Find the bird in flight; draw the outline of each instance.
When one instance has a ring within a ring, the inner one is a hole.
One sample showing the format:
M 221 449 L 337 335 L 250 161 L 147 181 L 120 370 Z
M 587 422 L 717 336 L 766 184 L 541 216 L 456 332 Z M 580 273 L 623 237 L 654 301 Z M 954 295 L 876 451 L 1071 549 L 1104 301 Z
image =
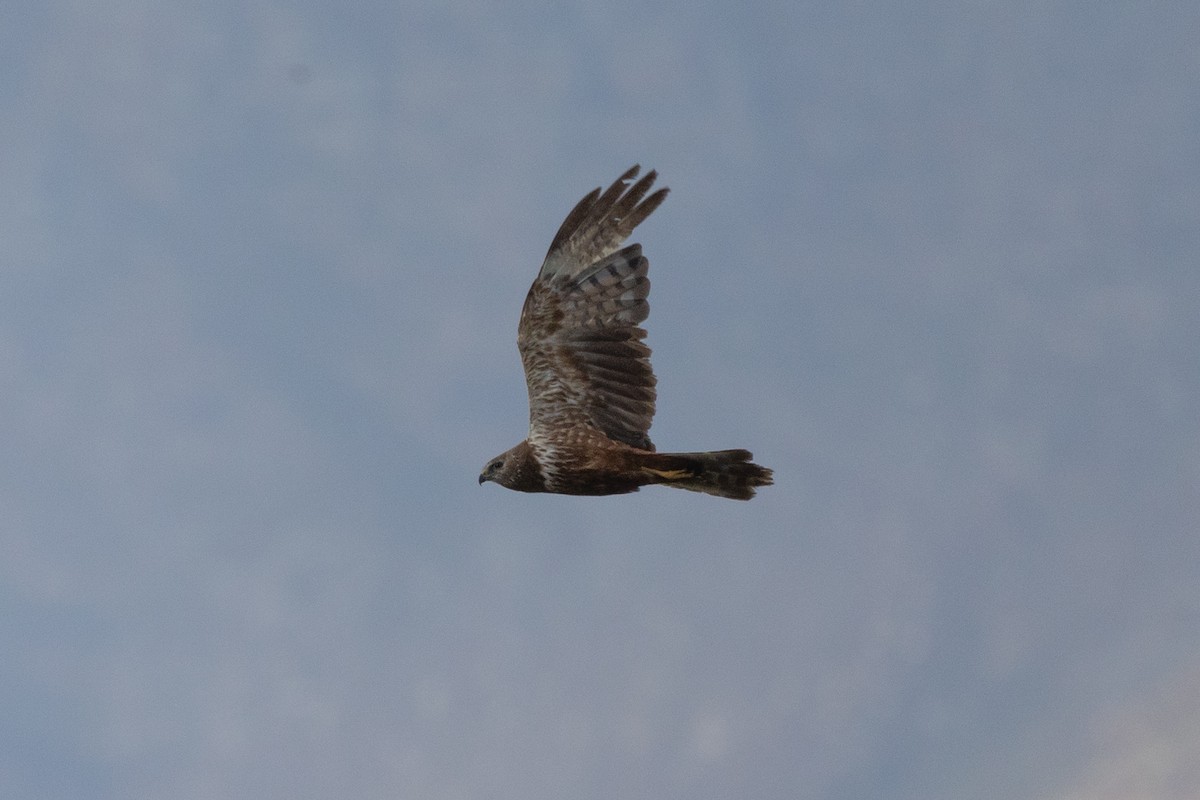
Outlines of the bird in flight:
M 636 164 L 602 192 L 599 186 L 577 203 L 560 227 L 523 305 L 518 330 L 518 343 L 528 386 L 530 417 L 529 438 L 487 462 L 479 478 L 517 491 L 586 495 L 605 495 L 637 491 L 642 485 L 657 484 L 741 500 L 753 498 L 756 487 L 772 484 L 772 470 L 750 462 L 753 454 L 744 449 L 683 453 L 658 453 L 647 435 L 655 409 L 656 380 L 649 362 L 650 350 L 642 341 L 647 332 L 638 325 L 649 316 L 648 262 L 639 243 L 621 247 L 632 231 L 663 202 L 669 190 L 663 187 L 646 196 L 657 176 L 652 170 L 635 182 L 640 168 Z

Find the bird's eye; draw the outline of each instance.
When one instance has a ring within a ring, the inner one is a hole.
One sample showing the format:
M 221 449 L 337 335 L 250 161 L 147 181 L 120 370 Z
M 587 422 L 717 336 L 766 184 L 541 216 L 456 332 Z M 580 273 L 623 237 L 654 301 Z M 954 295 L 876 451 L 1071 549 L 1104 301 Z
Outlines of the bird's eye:
M 497 472 L 502 466 L 502 461 L 495 461 L 488 465 L 488 470 L 489 474 Z

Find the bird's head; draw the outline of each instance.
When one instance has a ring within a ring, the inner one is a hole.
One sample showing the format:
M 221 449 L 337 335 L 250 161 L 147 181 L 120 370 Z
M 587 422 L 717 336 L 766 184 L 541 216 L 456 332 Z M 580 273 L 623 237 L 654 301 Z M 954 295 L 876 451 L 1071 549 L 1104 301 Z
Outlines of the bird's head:
M 542 490 L 543 484 L 540 468 L 527 442 L 524 441 L 509 450 L 489 460 L 479 475 L 479 484 L 490 481 L 510 489 L 529 492 Z
M 485 466 L 481 472 L 478 480 L 480 485 L 489 481 L 502 483 L 502 476 L 504 469 L 507 453 L 505 453 L 490 460 Z

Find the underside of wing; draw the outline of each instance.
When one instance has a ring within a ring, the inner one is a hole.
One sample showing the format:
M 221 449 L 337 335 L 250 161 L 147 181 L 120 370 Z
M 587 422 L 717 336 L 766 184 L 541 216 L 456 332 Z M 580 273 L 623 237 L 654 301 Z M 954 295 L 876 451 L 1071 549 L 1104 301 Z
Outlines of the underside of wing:
M 643 200 L 656 174 L 651 172 L 625 191 L 637 171 L 634 167 L 605 192 L 593 191 L 578 204 L 560 228 L 537 280 L 531 288 L 522 313 L 518 339 L 529 389 L 531 428 L 588 425 L 615 440 L 647 450 L 654 449 L 647 433 L 655 410 L 655 378 L 649 362 L 650 350 L 642 341 L 646 331 L 638 325 L 649 315 L 648 262 L 637 244 L 617 249 L 635 226 L 660 204 L 668 191 L 663 188 Z

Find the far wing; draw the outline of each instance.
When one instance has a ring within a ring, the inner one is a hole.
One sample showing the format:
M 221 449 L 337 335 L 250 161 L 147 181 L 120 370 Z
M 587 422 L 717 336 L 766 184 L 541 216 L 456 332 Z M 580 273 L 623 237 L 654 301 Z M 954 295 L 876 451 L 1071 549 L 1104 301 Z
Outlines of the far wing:
M 648 262 L 637 244 L 616 250 L 634 228 L 660 204 L 668 192 L 664 187 L 642 200 L 656 176 L 653 170 L 626 191 L 638 168 L 632 168 L 602 194 L 598 188 L 583 199 L 565 220 L 525 301 L 517 336 L 529 389 L 531 438 L 555 428 L 593 427 L 612 439 L 643 449 L 654 450 L 647 433 L 655 410 L 655 378 L 649 362 L 650 350 L 642 341 L 647 332 L 638 325 L 649 315 Z

